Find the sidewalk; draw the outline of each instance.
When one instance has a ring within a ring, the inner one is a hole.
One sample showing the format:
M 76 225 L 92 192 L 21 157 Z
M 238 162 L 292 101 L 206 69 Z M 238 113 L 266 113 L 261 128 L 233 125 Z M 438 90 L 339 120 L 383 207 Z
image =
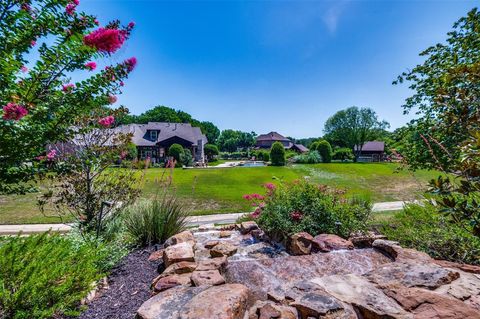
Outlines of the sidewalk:
M 67 224 L 24 224 L 22 225 L 0 225 L 0 236 L 5 235 L 15 235 L 21 232 L 24 234 L 29 234 L 42 233 L 50 230 L 55 232 L 65 233 L 71 231 L 71 225 Z M 229 214 L 218 214 L 212 215 L 192 216 L 187 218 L 188 226 L 196 226 L 208 224 L 224 224 L 233 223 L 244 213 L 231 213 Z M 387 202 L 375 203 L 373 206 L 373 212 L 401 210 L 406 202 L 400 201 L 393 202 Z

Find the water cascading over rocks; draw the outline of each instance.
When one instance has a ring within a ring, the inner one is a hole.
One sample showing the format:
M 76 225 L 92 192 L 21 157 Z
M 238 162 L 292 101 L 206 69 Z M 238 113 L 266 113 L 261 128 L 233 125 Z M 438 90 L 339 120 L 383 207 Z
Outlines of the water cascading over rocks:
M 308 234 L 296 234 L 290 238 L 287 248 L 291 255 L 283 247 L 269 241 L 255 223 L 248 222 L 240 225 L 234 225 L 227 230 L 188 231 L 175 235 L 167 241 L 163 252 L 154 253 L 159 262 L 167 267 L 159 267 L 163 272 L 152 282 L 152 290 L 155 295 L 141 306 L 137 314 L 138 319 L 288 319 L 335 318 L 346 319 L 393 318 L 404 319 L 459 318 L 480 319 L 480 267 L 434 260 L 424 253 L 400 247 L 397 243 L 386 240 L 381 236 L 370 234 L 360 236 L 347 240 L 331 234 L 323 234 L 313 237 Z

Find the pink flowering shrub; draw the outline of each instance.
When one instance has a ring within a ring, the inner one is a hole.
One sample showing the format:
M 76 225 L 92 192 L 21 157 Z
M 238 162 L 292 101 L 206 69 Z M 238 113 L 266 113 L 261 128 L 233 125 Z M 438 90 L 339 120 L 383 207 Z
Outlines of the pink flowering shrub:
M 125 66 L 126 64 L 127 70 L 128 72 L 132 72 L 135 67 L 137 63 L 137 61 L 136 57 L 132 57 L 124 61 Z
M 120 49 L 127 38 L 127 31 L 123 30 L 103 28 L 100 28 L 96 30 L 85 36 L 83 40 L 85 45 L 95 48 L 99 52 L 111 54 L 115 52 Z
M 115 104 L 113 103 L 117 102 L 117 97 L 114 95 L 109 95 L 108 100 L 110 104 Z
M 111 127 L 115 121 L 115 117 L 110 115 L 99 119 L 98 122 L 102 127 Z
M 24 106 L 13 103 L 8 103 L 7 105 L 3 106 L 3 114 L 2 118 L 5 120 L 13 120 L 17 121 L 19 120 L 28 114 L 27 110 Z
M 244 195 L 245 199 L 250 201 L 256 205 L 255 211 L 249 216 L 255 219 L 261 228 L 273 239 L 279 241 L 284 241 L 291 235 L 298 232 L 307 232 L 314 236 L 321 233 L 330 233 L 345 237 L 349 236 L 352 232 L 366 229 L 367 223 L 371 210 L 370 204 L 365 201 L 348 199 L 343 191 L 323 185 L 319 185 L 302 180 L 289 183 L 281 183 L 277 186 L 271 183 L 265 184 L 266 195 L 252 194 Z
M 62 89 L 64 92 L 68 92 L 72 91 L 75 87 L 75 84 L 71 83 L 66 84 L 62 85 Z

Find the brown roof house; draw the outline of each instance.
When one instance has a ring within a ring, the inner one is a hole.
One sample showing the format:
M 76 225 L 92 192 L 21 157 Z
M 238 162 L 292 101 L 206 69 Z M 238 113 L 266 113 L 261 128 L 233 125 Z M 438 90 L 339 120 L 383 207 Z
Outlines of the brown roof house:
M 357 157 L 357 161 L 362 162 L 377 162 L 385 160 L 385 142 L 381 141 L 370 141 L 365 143 L 361 149 L 356 145 L 354 149 Z
M 139 158 L 144 159 L 148 157 L 154 162 L 159 162 L 165 160 L 169 147 L 173 144 L 179 144 L 192 152 L 193 159 L 200 162 L 204 162 L 204 146 L 208 141 L 206 137 L 201 131 L 200 127 L 194 127 L 187 123 L 176 123 L 150 122 L 147 124 L 134 124 L 122 125 L 116 128 L 123 133 L 132 134 L 132 141 L 137 147 Z
M 274 142 L 279 142 L 284 145 L 285 149 L 290 149 L 300 153 L 308 152 L 308 148 L 300 144 L 295 144 L 289 139 L 283 136 L 276 132 L 269 132 L 271 133 L 263 134 L 259 135 L 256 140 L 256 148 L 261 149 L 270 149 Z

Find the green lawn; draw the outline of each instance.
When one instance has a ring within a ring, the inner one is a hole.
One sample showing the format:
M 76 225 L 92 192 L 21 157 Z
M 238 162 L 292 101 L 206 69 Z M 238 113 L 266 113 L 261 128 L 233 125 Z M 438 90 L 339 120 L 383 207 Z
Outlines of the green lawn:
M 417 198 L 421 195 L 427 181 L 439 174 L 435 172 L 420 171 L 413 173 L 406 171 L 396 172 L 397 164 L 383 163 L 378 164 L 364 163 L 329 163 L 331 164 L 295 165 L 291 167 L 246 167 L 215 169 L 175 169 L 173 176 L 173 184 L 178 194 L 194 214 L 208 214 L 234 212 L 243 212 L 249 210 L 249 204 L 243 200 L 242 195 L 255 192 L 259 193 L 263 191 L 262 185 L 277 178 L 288 181 L 305 177 L 315 182 L 339 187 L 347 189 L 349 195 L 356 195 L 368 198 L 375 202 L 401 200 L 409 200 Z M 57 217 L 47 217 L 41 214 L 35 206 L 37 193 L 28 195 L 0 196 L 0 224 L 59 222 Z M 158 192 L 159 187 L 155 180 L 161 179 L 164 169 L 148 169 L 145 178 L 143 197 L 152 197 Z

